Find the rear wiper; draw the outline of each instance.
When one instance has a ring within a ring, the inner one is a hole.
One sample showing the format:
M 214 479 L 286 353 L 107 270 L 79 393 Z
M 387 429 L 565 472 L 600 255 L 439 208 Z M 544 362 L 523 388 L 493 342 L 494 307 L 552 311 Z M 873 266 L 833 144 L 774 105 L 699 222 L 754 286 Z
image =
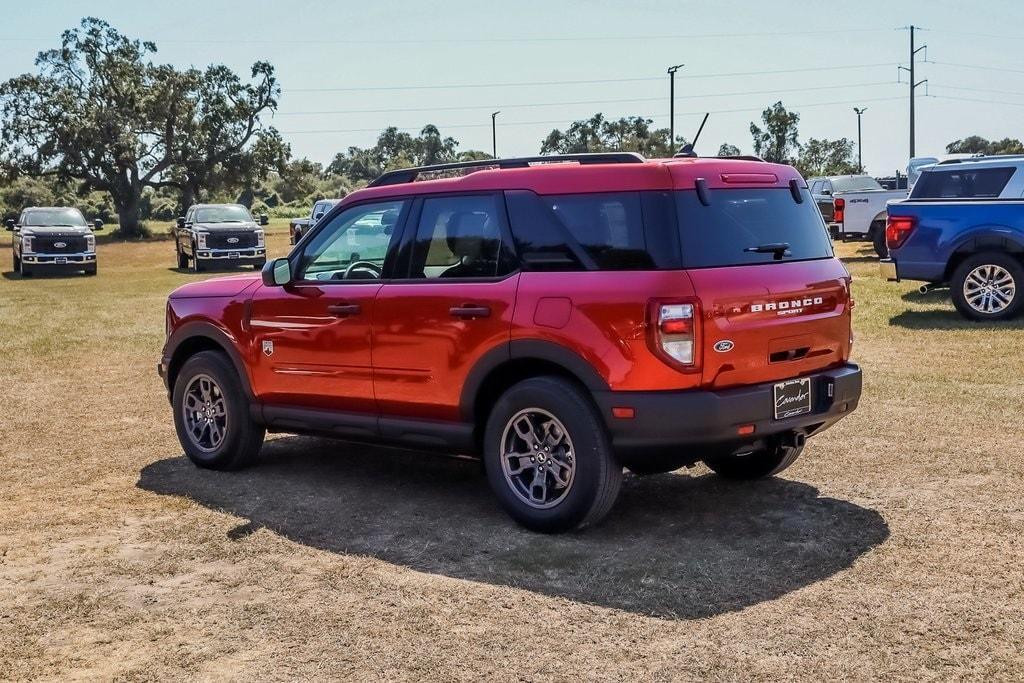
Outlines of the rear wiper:
M 772 253 L 775 260 L 780 260 L 786 256 L 791 255 L 789 251 L 790 247 L 790 243 L 783 243 L 769 243 L 745 248 L 743 252 L 754 253 Z

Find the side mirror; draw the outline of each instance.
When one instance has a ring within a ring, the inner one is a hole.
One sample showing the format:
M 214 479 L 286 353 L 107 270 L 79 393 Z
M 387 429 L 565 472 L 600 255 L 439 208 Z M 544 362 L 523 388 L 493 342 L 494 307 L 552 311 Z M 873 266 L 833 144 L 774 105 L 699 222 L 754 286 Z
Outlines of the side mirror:
M 15 228 L 15 220 L 13 219 L 7 219 L 5 222 L 6 230 L 9 231 L 13 231 Z
M 264 226 L 268 225 L 269 223 L 269 218 L 267 214 L 264 213 L 259 215 L 259 225 Z
M 97 231 L 102 230 L 104 224 L 102 220 L 103 219 L 96 218 L 93 222 L 93 229 Z
M 183 217 L 178 217 L 176 220 L 176 226 L 179 228 L 184 228 L 185 226 L 185 218 Z
M 821 194 L 826 196 L 830 196 L 832 195 L 832 191 L 827 189 L 823 189 L 822 191 L 821 189 Z
M 323 217 L 324 213 L 321 212 L 314 215 L 313 220 L 313 225 L 317 222 Z
M 284 286 L 291 282 L 292 276 L 289 262 L 287 258 L 279 258 L 267 262 L 264 266 L 261 273 L 264 285 L 269 286 Z

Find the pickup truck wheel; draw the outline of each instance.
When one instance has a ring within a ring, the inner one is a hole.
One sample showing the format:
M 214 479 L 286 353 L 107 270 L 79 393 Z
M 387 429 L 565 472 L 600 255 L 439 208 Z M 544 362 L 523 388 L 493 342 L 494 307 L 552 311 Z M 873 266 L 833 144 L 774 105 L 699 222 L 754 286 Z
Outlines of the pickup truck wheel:
M 98 265 L 87 266 L 84 270 L 84 274 L 87 276 L 93 276 L 97 275 L 98 269 Z
M 968 257 L 956 268 L 951 281 L 951 295 L 955 308 L 966 318 L 977 321 L 994 321 L 1014 318 L 1020 313 L 1024 300 L 1020 290 L 1024 285 L 1024 267 L 1014 258 L 1008 254 L 999 252 L 985 252 Z
M 266 259 L 263 259 L 263 260 L 255 262 L 253 265 L 253 269 L 257 271 L 261 271 L 262 269 L 266 264 Z
M 180 246 L 181 245 L 176 245 L 177 267 L 178 269 L 183 270 L 188 269 L 189 265 L 189 260 L 187 255 L 183 251 Z
M 19 258 L 17 254 L 12 251 L 12 271 L 16 273 L 20 271 L 21 263 Z
M 587 397 L 575 384 L 558 377 L 534 377 L 514 385 L 500 397 L 489 415 L 484 436 L 484 464 L 489 482 L 503 508 L 518 522 L 533 531 L 557 533 L 596 523 L 608 513 L 618 495 L 622 477 L 622 467 L 614 455 L 608 435 L 597 410 Z
M 21 276 L 25 278 L 32 277 L 33 273 L 31 267 L 26 264 L 23 259 L 19 259 L 19 272 Z
M 265 428 L 255 423 L 251 418 L 248 400 L 235 369 L 222 352 L 204 351 L 189 358 L 178 373 L 173 387 L 172 400 L 175 428 L 184 452 L 194 464 L 202 468 L 225 470 L 239 469 L 252 462 L 259 452 L 265 437 Z
M 879 258 L 888 258 L 888 249 L 886 241 L 885 228 L 885 223 L 877 220 L 871 227 L 873 247 Z
M 191 258 L 191 268 L 192 272 L 197 273 L 202 272 L 203 266 L 200 259 L 197 255 L 197 250 L 195 245 L 193 242 L 193 255 Z
M 791 465 L 803 451 L 803 446 L 791 446 L 773 445 L 742 455 L 736 455 L 732 454 L 707 458 L 704 462 L 710 469 L 723 478 L 735 480 L 750 480 L 762 478 L 780 473 Z

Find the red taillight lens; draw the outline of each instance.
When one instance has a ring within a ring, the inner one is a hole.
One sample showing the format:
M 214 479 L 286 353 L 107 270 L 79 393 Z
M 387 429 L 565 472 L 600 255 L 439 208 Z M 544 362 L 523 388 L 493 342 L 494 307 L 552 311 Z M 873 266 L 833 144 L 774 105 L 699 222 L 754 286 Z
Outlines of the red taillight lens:
M 844 198 L 836 198 L 834 201 L 834 208 L 833 221 L 839 223 L 844 222 L 845 202 Z
M 699 312 L 697 304 L 691 301 L 677 302 L 653 301 L 650 307 L 650 314 L 651 346 L 657 355 L 669 364 L 690 372 L 699 368 L 698 330 Z
M 886 244 L 889 249 L 896 249 L 902 246 L 916 226 L 914 217 L 888 216 L 886 230 Z

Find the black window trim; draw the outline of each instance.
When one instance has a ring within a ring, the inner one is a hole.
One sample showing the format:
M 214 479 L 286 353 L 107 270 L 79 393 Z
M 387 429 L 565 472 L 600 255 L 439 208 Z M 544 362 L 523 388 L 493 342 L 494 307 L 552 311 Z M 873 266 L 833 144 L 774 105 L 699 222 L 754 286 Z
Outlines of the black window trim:
M 510 219 L 505 197 L 505 192 L 501 190 L 480 190 L 455 192 L 431 193 L 416 195 L 404 225 L 399 245 L 395 251 L 393 270 L 389 272 L 390 278 L 380 280 L 389 284 L 406 284 L 429 285 L 465 283 L 491 283 L 504 281 L 519 274 L 522 268 L 510 227 Z M 425 201 L 429 199 L 460 197 L 489 196 L 498 198 L 499 214 L 499 228 L 502 244 L 507 246 L 511 259 L 511 269 L 507 273 L 492 277 L 440 278 L 413 278 L 409 274 L 412 264 L 412 250 Z M 404 268 L 404 277 L 396 274 Z

